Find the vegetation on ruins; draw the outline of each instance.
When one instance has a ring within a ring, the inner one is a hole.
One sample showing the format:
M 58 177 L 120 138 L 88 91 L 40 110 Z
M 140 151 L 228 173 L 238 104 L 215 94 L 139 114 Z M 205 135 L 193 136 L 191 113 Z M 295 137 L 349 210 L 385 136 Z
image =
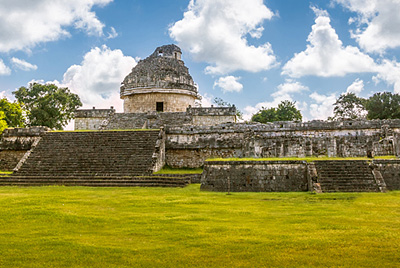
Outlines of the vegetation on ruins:
M 0 111 L 0 132 L 1 134 L 4 130 L 5 129 L 8 127 L 7 123 L 5 119 L 6 119 L 5 113 L 2 111 Z
M 350 120 L 361 119 L 366 118 L 367 112 L 365 106 L 366 100 L 357 96 L 355 93 L 349 92 L 350 93 L 341 94 L 334 104 L 334 116 L 329 120 Z
M 22 108 L 20 104 L 17 102 L 10 102 L 7 98 L 4 98 L 0 99 L 0 111 L 4 113 L 4 115 L 3 119 L 6 123 L 8 127 L 24 127 L 25 123 L 24 113 Z
M 365 107 L 368 112 L 367 118 L 371 120 L 372 119 L 400 119 L 400 94 L 394 94 L 390 92 L 377 92 L 367 100 Z
M 323 194 L 301 193 L 235 193 L 199 192 L 199 185 L 191 185 L 184 188 L 101 188 L 79 187 L 36 187 L 26 188 L 0 187 L 0 267 L 208 267 L 398 267 L 399 259 L 400 223 L 400 192 L 378 193 L 339 193 Z
M 370 120 L 377 119 L 400 119 L 400 95 L 389 92 L 380 92 L 376 93 L 368 99 L 361 98 L 350 92 L 350 93 L 341 94 L 337 100 L 334 105 L 334 116 L 328 119 L 333 120 L 347 120 L 362 119 L 366 118 Z
M 18 101 L 27 112 L 27 126 L 46 126 L 52 129 L 61 129 L 73 118 L 73 114 L 76 109 L 82 105 L 82 104 L 78 95 L 70 92 L 68 88 L 57 87 L 55 84 L 47 84 L 31 83 L 28 88 L 26 87 L 21 87 L 13 93 Z
M 228 102 L 227 102 L 221 98 L 217 97 L 216 96 L 213 100 L 213 103 L 219 107 L 232 107 L 235 105 Z M 239 119 L 243 119 L 243 114 L 240 110 L 236 108 L 236 117 Z
M 302 120 L 302 116 L 300 110 L 298 110 L 295 106 L 295 102 L 293 102 L 286 100 L 280 103 L 277 108 L 271 107 L 273 108 L 268 108 L 262 107 L 262 109 L 252 116 L 251 121 L 256 122 L 264 123 L 278 121 L 300 121 Z

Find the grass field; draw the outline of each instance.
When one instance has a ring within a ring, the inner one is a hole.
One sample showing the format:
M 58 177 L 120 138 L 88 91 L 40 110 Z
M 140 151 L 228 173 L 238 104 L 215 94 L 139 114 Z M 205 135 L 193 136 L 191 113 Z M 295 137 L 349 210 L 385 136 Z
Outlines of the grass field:
M 0 187 L 0 267 L 400 267 L 400 192 L 378 193 L 345 193 L 326 194 L 298 193 L 234 193 L 230 195 L 223 193 L 199 192 L 199 185 L 191 185 L 185 188 L 95 188 L 73 187 L 42 187 L 22 188 Z

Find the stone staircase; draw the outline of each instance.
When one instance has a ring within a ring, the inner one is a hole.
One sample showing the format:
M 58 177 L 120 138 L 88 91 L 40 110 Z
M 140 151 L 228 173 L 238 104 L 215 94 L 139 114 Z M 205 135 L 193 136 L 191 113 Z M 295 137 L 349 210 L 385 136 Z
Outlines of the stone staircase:
M 146 186 L 175 186 L 183 187 L 189 182 L 187 178 L 151 176 L 156 162 L 155 156 L 157 142 L 162 134 L 159 130 L 146 130 L 144 131 L 99 131 L 77 132 L 49 132 L 43 135 L 40 141 L 30 153 L 18 170 L 14 172 L 12 176 L 0 178 L 0 186 L 31 186 L 54 185 L 77 186 L 111 186 L 115 187 Z
M 315 190 L 322 192 L 380 192 L 381 190 L 367 161 L 358 160 L 332 161 L 327 160 L 325 161 L 315 161 L 313 162 L 316 172 L 316 176 L 313 180 Z
M 136 186 L 145 187 L 184 187 L 190 183 L 190 179 L 185 177 L 168 177 L 160 175 L 162 176 L 146 176 L 124 177 L 110 177 L 95 176 L 97 177 L 73 176 L 66 177 L 58 176 L 20 176 L 0 177 L 0 186 L 18 186 L 22 187 L 27 186 L 50 186 L 54 185 L 73 186 L 105 187 L 138 187 Z

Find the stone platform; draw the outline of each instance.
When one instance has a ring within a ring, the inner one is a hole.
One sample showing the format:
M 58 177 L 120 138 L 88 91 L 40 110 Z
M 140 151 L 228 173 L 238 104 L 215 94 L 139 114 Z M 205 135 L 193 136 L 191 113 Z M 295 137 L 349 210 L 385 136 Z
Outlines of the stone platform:
M 309 163 L 305 161 L 242 161 L 206 161 L 201 179 L 201 190 L 225 192 L 278 192 L 301 191 L 313 191 L 321 193 L 334 192 L 384 192 L 387 190 L 400 190 L 400 160 L 356 160 L 316 161 Z

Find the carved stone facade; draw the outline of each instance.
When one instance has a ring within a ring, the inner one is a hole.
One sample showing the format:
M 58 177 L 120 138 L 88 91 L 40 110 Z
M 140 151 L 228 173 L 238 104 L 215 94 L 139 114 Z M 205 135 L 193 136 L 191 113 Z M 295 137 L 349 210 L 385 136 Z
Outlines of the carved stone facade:
M 181 49 L 175 45 L 166 45 L 157 48 L 152 55 L 145 59 L 138 62 L 138 63 L 126 77 L 122 83 L 120 94 L 124 102 L 124 113 L 139 113 L 156 111 L 161 112 L 184 112 L 188 106 L 194 106 L 196 100 L 200 98 L 196 87 L 187 67 L 181 59 Z

